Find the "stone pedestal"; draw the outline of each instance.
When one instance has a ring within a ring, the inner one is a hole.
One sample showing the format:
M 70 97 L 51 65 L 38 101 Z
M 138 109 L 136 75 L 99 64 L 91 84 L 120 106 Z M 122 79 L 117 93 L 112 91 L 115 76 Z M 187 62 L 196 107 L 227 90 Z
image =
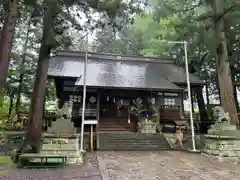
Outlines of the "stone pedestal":
M 221 160 L 233 160 L 239 162 L 240 158 L 240 131 L 236 130 L 236 126 L 232 125 L 231 126 L 229 122 L 225 122 L 221 123 L 218 123 L 212 126 L 205 137 L 205 141 L 203 151 L 204 154 L 212 155 L 217 157 Z
M 44 134 L 43 137 L 42 153 L 53 154 L 55 153 L 58 154 L 68 155 L 67 163 L 70 164 L 81 164 L 83 160 L 82 159 L 82 155 L 79 148 L 79 139 L 80 135 L 76 134 L 76 130 L 72 121 L 71 120 L 72 104 L 71 102 L 67 102 L 61 110 L 59 110 L 62 115 L 61 118 L 58 119 L 54 122 L 52 122 L 52 126 L 48 129 L 47 133 Z
M 44 134 L 42 150 L 42 153 L 53 154 L 62 154 L 68 156 L 67 163 L 68 164 L 82 164 L 83 161 L 81 151 L 80 153 L 79 144 L 79 137 L 81 137 L 77 134 L 62 135 L 58 136 L 53 134 Z

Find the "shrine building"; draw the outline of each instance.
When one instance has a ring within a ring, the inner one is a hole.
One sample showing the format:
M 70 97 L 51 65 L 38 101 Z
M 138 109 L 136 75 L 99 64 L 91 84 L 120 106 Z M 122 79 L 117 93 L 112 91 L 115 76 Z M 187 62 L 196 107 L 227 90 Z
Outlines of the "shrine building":
M 160 113 L 160 123 L 168 123 L 173 124 L 184 119 L 184 111 L 183 102 L 186 96 L 185 90 L 187 86 L 185 69 L 176 65 L 173 59 L 155 57 L 133 56 L 116 54 L 98 53 L 94 53 L 88 52 L 86 80 L 87 89 L 86 94 L 86 100 L 85 121 L 94 122 L 94 133 L 109 132 L 137 132 L 137 125 L 138 119 L 130 114 L 130 107 L 132 102 L 136 100 L 142 103 L 150 102 L 155 104 Z M 54 79 L 60 108 L 67 101 L 73 101 L 72 120 L 79 133 L 81 125 L 83 90 L 84 66 L 85 52 L 57 52 L 55 56 L 51 57 L 49 66 L 48 75 L 48 79 Z M 191 89 L 198 88 L 203 86 L 203 82 L 197 77 L 190 74 Z M 88 125 L 85 125 L 85 132 L 89 131 Z

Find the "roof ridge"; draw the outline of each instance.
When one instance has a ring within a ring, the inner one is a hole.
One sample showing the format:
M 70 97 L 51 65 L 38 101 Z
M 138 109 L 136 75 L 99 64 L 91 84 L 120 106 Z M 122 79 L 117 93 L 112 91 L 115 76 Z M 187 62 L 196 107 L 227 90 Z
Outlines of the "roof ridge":
M 100 53 L 88 52 L 88 57 L 96 59 L 107 60 L 124 61 L 128 61 L 145 62 L 149 62 L 173 64 L 174 63 L 174 59 L 159 57 L 153 57 L 139 56 L 133 55 L 133 56 L 121 54 L 102 53 Z M 55 55 L 55 56 L 59 56 L 76 57 L 82 57 L 84 58 L 86 54 L 85 52 L 75 51 L 67 51 L 69 52 L 63 51 L 58 51 Z

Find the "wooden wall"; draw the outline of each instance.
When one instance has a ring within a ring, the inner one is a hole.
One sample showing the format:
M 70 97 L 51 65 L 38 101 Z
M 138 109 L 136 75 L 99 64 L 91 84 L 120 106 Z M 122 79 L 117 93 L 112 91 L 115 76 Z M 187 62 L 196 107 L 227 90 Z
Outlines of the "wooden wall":
M 159 109 L 160 113 L 160 121 L 164 121 L 168 122 L 174 119 L 180 119 L 183 114 L 183 98 L 181 90 L 177 92 L 161 91 L 154 91 L 132 90 L 103 89 L 95 88 L 87 88 L 87 102 L 93 96 L 101 102 L 102 98 L 106 98 L 106 96 L 119 98 L 131 100 L 140 97 L 145 101 L 149 101 L 149 98 L 155 98 L 156 105 Z M 67 101 L 69 101 L 69 96 L 71 95 L 82 96 L 82 87 L 74 87 L 75 79 L 66 79 L 65 81 L 61 80 L 56 80 L 57 93 L 61 103 L 62 104 Z M 97 119 L 100 121 L 99 117 L 99 113 L 101 117 L 101 103 L 95 102 L 97 103 L 90 103 L 86 102 L 86 114 L 91 111 L 92 115 L 88 116 L 88 114 L 85 119 Z M 75 108 L 73 111 L 74 116 L 73 119 L 75 126 L 79 127 L 81 124 L 81 112 L 78 116 L 79 109 L 81 109 L 82 103 L 75 102 Z

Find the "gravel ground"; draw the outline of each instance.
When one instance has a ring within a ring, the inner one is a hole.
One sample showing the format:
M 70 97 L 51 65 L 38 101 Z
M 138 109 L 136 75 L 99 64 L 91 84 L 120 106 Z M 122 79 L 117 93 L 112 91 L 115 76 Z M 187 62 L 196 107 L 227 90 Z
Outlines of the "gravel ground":
M 10 170 L 2 172 L 0 175 L 0 180 L 102 180 L 98 165 L 96 154 L 97 153 L 88 153 L 86 156 L 86 162 L 82 165 L 79 166 L 75 165 L 68 165 L 63 168 L 63 169 L 59 168 L 55 169 L 54 168 L 50 169 L 23 169 L 11 168 Z
M 228 163 L 221 163 L 211 158 L 203 156 L 199 154 L 191 154 L 186 152 L 170 151 L 163 151 L 159 152 L 98 152 L 98 158 L 100 170 L 102 174 L 104 180 L 229 180 L 240 180 L 240 166 Z
M 131 152 L 127 151 L 119 152 L 104 151 L 106 152 L 87 153 L 85 162 L 82 166 L 71 165 L 67 166 L 62 169 L 54 169 L 36 170 L 12 168 L 7 171 L 0 172 L 0 180 L 240 180 L 240 166 L 225 162 L 220 162 L 212 158 L 203 156 L 199 154 L 193 154 L 184 152 L 172 151 L 146 152 Z

